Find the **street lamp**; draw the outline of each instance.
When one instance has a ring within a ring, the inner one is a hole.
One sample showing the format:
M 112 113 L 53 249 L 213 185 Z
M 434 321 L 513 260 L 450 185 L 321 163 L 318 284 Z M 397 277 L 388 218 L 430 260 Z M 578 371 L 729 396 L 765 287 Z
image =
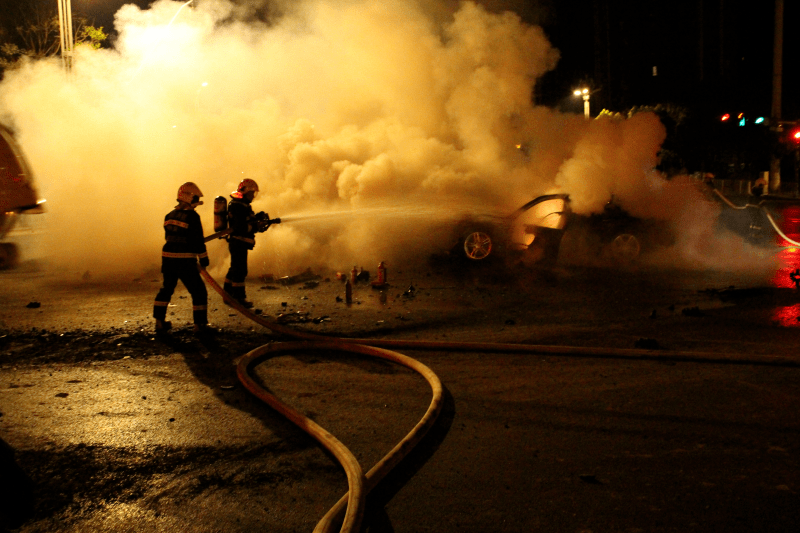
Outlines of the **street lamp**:
M 71 0 L 58 0 L 59 19 L 60 39 L 62 62 L 66 71 L 70 72 L 72 67 L 73 51 L 74 41 L 72 23 Z
M 590 118 L 590 92 L 588 88 L 582 88 L 580 89 L 576 89 L 573 94 L 576 96 L 581 96 L 583 100 L 584 104 L 584 114 L 585 118 Z

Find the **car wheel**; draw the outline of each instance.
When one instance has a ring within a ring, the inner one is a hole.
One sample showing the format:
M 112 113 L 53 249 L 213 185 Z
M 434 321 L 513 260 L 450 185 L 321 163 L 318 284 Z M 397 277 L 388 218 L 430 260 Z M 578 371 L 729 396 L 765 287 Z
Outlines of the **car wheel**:
M 610 251 L 613 258 L 619 262 L 630 263 L 638 258 L 641 250 L 641 246 L 639 240 L 635 235 L 629 234 L 620 234 L 614 238 L 610 245 Z
M 463 245 L 463 251 L 467 259 L 478 261 L 484 260 L 491 255 L 493 248 L 493 241 L 490 235 L 483 231 L 473 231 L 466 234 L 462 241 Z

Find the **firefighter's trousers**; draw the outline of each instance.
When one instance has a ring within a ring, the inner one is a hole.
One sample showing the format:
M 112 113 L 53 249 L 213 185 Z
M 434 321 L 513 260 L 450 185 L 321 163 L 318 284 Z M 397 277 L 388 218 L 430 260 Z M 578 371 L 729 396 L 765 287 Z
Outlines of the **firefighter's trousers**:
M 188 262 L 184 265 L 169 265 L 166 259 L 162 265 L 163 283 L 161 288 L 155 299 L 153 317 L 162 321 L 166 319 L 167 308 L 178 282 L 181 281 L 189 292 L 192 298 L 194 324 L 203 325 L 208 324 L 207 313 L 207 290 L 198 270 L 196 261 Z
M 224 282 L 224 290 L 234 298 L 238 300 L 246 300 L 246 295 L 245 280 L 248 273 L 248 249 L 246 245 L 240 244 L 234 240 L 229 243 L 229 248 L 231 259 L 230 267 L 226 275 Z

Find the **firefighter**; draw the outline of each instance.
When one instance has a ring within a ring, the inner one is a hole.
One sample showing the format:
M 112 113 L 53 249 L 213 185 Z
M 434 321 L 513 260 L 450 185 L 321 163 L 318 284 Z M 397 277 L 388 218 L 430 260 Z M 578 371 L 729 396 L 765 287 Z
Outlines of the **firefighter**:
M 180 187 L 177 195 L 178 205 L 165 217 L 164 224 L 166 242 L 162 249 L 162 264 L 163 284 L 155 299 L 153 316 L 156 320 L 156 333 L 163 334 L 170 330 L 172 325 L 166 318 L 167 308 L 179 280 L 182 282 L 192 297 L 194 329 L 195 334 L 207 334 L 214 333 L 207 320 L 207 290 L 199 272 L 209 265 L 200 216 L 196 213 L 195 208 L 203 203 L 200 199 L 203 195 L 198 186 L 190 181 Z
M 228 206 L 228 215 L 229 228 L 233 231 L 227 238 L 231 259 L 230 266 L 224 281 L 224 290 L 242 306 L 249 309 L 253 307 L 253 303 L 246 299 L 245 279 L 248 273 L 248 252 L 255 247 L 255 233 L 265 231 L 266 227 L 262 223 L 268 218 L 264 212 L 254 213 L 251 204 L 259 192 L 258 184 L 253 179 L 243 179 L 235 191 L 230 194 L 231 200 Z

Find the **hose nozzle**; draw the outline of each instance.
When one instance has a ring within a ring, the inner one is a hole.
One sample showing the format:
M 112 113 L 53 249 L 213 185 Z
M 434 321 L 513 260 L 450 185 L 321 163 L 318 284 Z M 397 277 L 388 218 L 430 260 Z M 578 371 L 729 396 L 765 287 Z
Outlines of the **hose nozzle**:
M 263 232 L 267 230 L 271 225 L 282 223 L 280 218 L 269 219 L 269 215 L 261 211 L 256 217 L 258 221 L 257 228 L 257 232 Z

